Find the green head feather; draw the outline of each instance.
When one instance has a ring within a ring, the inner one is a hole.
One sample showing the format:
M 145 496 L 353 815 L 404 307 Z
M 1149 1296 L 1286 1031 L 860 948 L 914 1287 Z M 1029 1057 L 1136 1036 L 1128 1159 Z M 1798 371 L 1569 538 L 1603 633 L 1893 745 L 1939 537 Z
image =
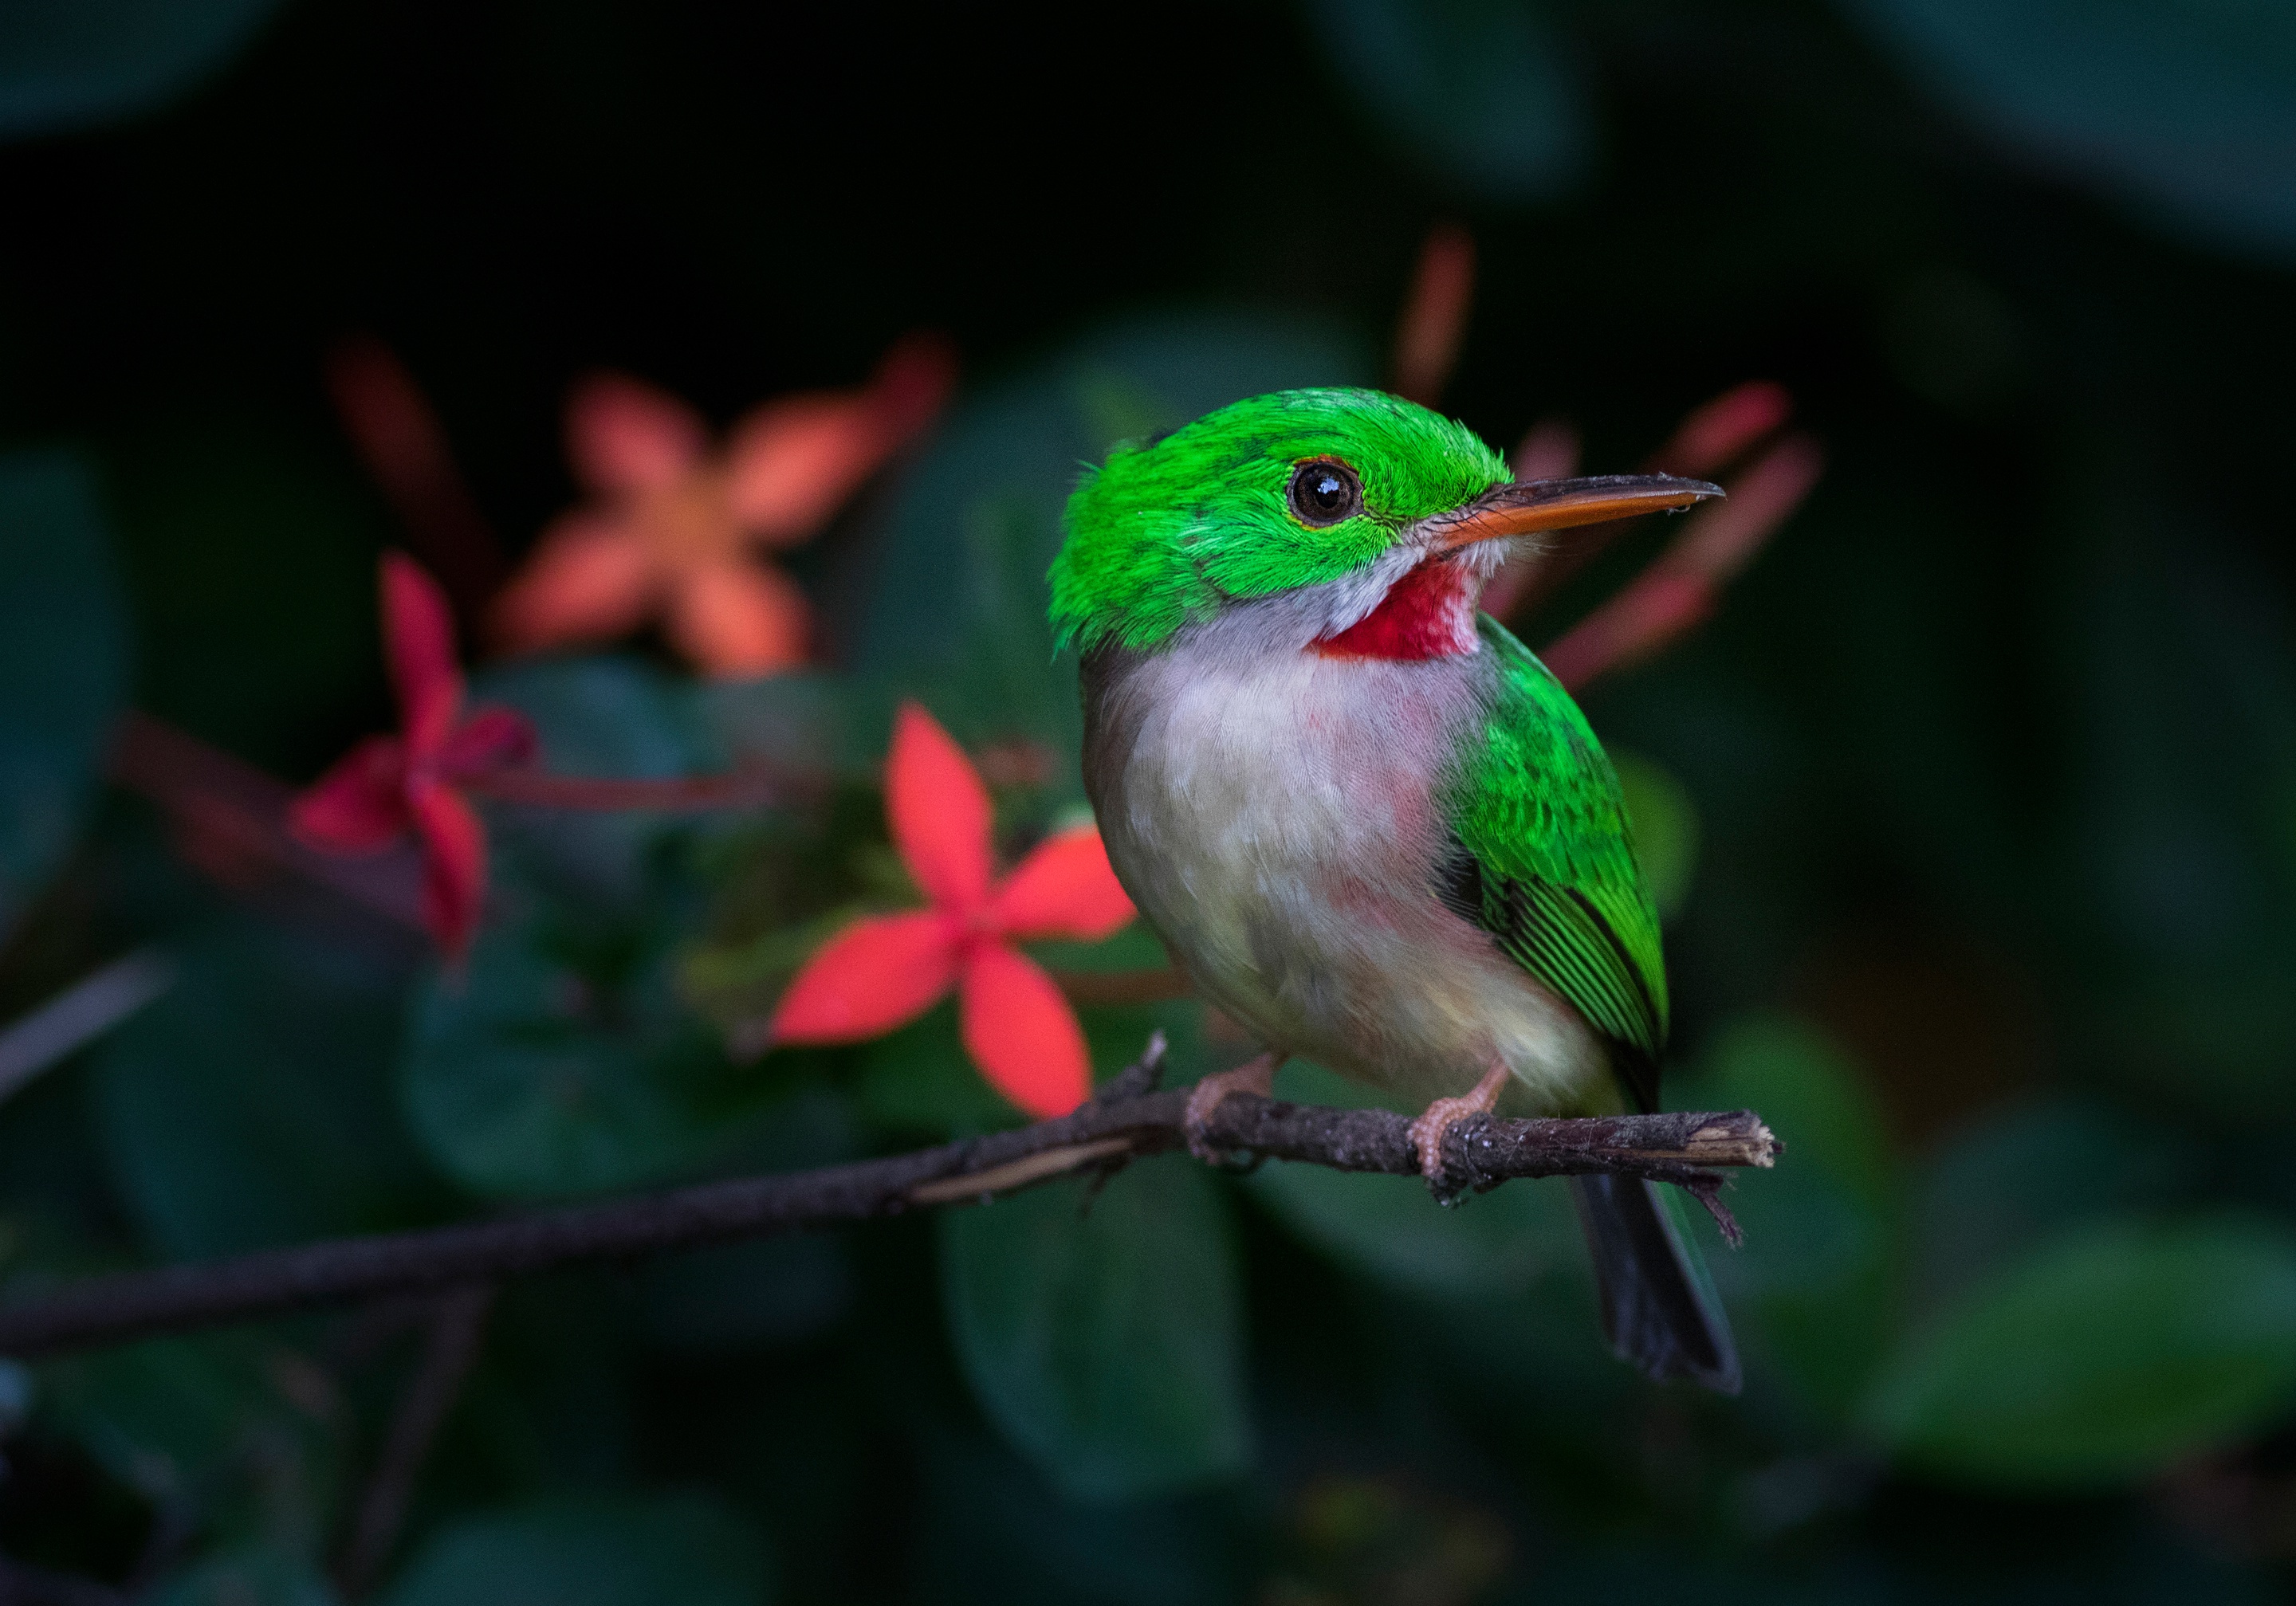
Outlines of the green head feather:
M 1413 521 L 1456 507 L 1511 477 L 1503 460 L 1464 426 L 1396 397 L 1371 390 L 1327 389 L 1279 392 L 1234 403 L 1151 443 L 1119 443 L 1073 492 L 1065 512 L 1065 542 L 1051 569 L 1051 616 L 1062 644 L 1152 647 L 1191 621 L 1209 618 L 1231 599 L 1254 598 L 1334 580 L 1381 557 Z M 1363 512 L 1337 523 L 1316 528 L 1292 513 L 1287 492 L 1300 463 L 1325 457 L 1347 463 L 1362 482 Z

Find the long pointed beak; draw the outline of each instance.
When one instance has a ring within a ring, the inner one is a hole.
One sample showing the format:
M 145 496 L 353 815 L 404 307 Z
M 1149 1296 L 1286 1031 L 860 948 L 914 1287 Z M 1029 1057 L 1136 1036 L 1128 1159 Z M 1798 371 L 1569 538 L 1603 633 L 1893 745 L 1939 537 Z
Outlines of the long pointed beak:
M 1500 485 L 1458 508 L 1427 520 L 1426 529 L 1437 551 L 1448 551 L 1480 541 L 1613 520 L 1655 512 L 1680 510 L 1726 495 L 1719 487 L 1704 481 L 1659 474 L 1597 476 Z

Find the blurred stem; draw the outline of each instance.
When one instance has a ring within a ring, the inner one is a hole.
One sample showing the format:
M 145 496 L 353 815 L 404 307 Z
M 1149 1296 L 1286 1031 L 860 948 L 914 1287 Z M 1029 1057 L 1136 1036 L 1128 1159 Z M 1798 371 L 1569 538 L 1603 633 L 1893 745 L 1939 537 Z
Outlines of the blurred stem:
M 455 783 L 465 790 L 505 802 L 533 807 L 603 812 L 652 810 L 683 811 L 762 807 L 788 799 L 790 788 L 760 770 L 739 769 L 724 774 L 664 778 L 611 778 L 564 776 L 529 768 L 503 768 L 476 772 Z
M 438 1434 L 480 1355 L 495 1291 L 483 1284 L 452 1291 L 439 1301 L 429 1323 L 422 1356 L 402 1391 L 389 1431 L 359 1505 L 339 1574 L 343 1595 L 354 1601 L 365 1597 L 381 1577 L 402 1531 L 414 1486 Z
M 1157 1091 L 1164 1048 L 1160 1032 L 1143 1058 L 1069 1117 L 910 1153 L 799 1173 L 709 1183 L 673 1192 L 414 1233 L 342 1239 L 234 1258 L 91 1278 L 47 1298 L 0 1306 L 0 1354 L 26 1357 L 152 1334 L 262 1317 L 329 1303 L 453 1288 L 578 1262 L 620 1259 L 701 1244 L 816 1229 L 984 1200 L 1063 1176 L 1106 1172 L 1136 1159 L 1188 1146 L 1184 1091 Z M 1530 1120 L 1468 1117 L 1446 1134 L 1440 1192 L 1446 1198 L 1489 1189 L 1511 1178 L 1611 1173 L 1672 1183 L 1692 1191 L 1734 1238 L 1714 1167 L 1769 1167 L 1782 1147 L 1757 1115 L 1743 1111 Z M 1201 1133 L 1211 1151 L 1250 1159 L 1280 1159 L 1349 1171 L 1420 1176 L 1408 1118 L 1389 1111 L 1297 1105 L 1237 1094 L 1218 1103 Z

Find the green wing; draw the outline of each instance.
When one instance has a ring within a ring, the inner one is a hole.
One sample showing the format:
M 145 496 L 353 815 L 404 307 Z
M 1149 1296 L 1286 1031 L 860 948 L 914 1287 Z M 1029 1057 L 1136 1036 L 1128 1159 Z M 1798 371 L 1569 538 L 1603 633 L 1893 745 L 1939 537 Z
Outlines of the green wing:
M 1484 650 L 1493 656 L 1499 681 L 1486 727 L 1456 754 L 1443 799 L 1458 846 L 1439 891 L 1459 912 L 1491 931 L 1504 950 L 1576 1008 L 1613 1048 L 1612 1061 L 1642 1108 L 1656 1108 L 1658 1061 L 1666 1044 L 1669 1011 L 1657 911 L 1641 874 L 1616 774 L 1580 711 L 1552 674 L 1509 632 L 1487 617 L 1479 621 Z

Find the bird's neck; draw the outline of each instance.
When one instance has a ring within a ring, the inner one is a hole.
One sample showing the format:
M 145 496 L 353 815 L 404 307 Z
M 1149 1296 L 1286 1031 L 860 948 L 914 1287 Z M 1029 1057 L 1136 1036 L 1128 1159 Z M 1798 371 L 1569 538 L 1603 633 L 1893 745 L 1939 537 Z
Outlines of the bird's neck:
M 1438 556 L 1419 564 L 1397 581 L 1370 613 L 1345 629 L 1311 643 L 1310 651 L 1325 657 L 1414 661 L 1466 655 L 1480 651 L 1474 615 L 1484 578 L 1465 563 Z

